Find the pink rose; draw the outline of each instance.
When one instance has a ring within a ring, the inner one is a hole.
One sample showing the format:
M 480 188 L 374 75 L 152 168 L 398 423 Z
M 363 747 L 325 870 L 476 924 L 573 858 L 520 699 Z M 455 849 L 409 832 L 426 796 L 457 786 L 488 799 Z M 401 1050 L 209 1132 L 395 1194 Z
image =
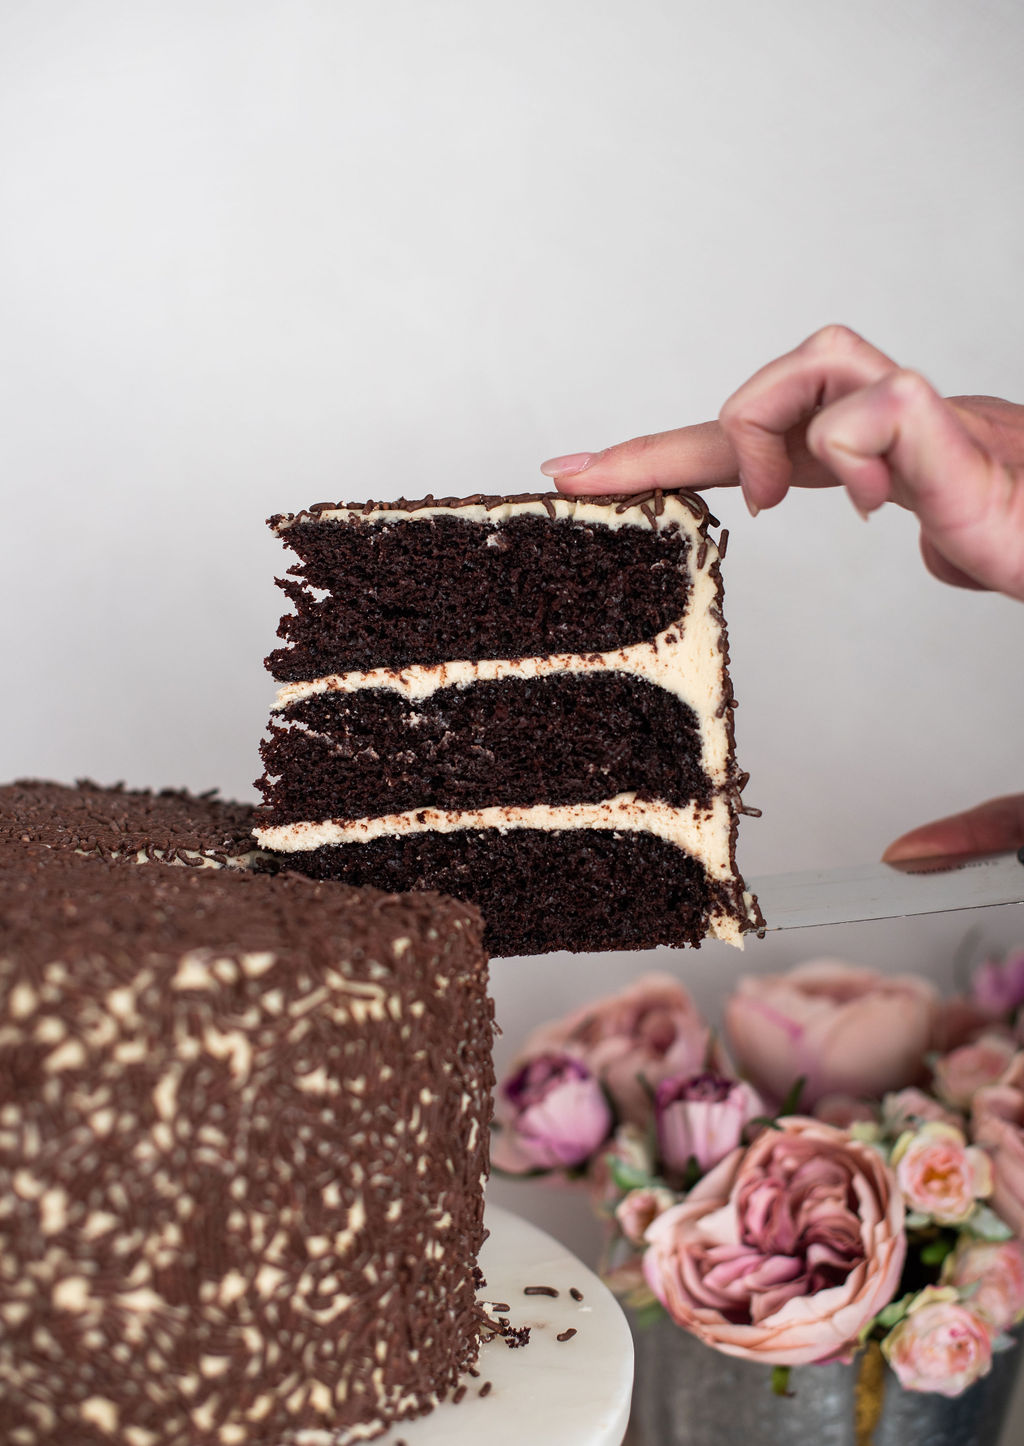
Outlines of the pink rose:
M 913 1131 L 919 1124 L 929 1121 L 942 1122 L 960 1129 L 964 1122 L 962 1116 L 946 1108 L 931 1096 L 916 1088 L 912 1087 L 884 1096 L 882 1103 L 882 1129 L 888 1136 L 899 1136 L 909 1129 Z
M 740 1144 L 745 1126 L 755 1117 L 767 1113 L 764 1103 L 750 1085 L 709 1073 L 665 1079 L 658 1085 L 655 1098 L 655 1116 L 660 1155 L 666 1169 L 671 1175 L 682 1176 L 692 1158 L 703 1175 Z
M 1001 1242 L 989 1242 L 971 1239 L 962 1234 L 954 1252 L 945 1259 L 942 1274 L 942 1283 L 968 1293 L 963 1303 L 988 1326 L 994 1335 L 1009 1331 L 1024 1318 L 1024 1242 L 1017 1239 Z
M 920 1075 L 930 1036 L 937 995 L 927 980 L 911 977 L 887 977 L 874 971 L 828 960 L 802 965 L 784 975 L 744 978 L 726 1004 L 726 1030 L 741 1069 L 762 1092 L 783 1101 L 798 1077 L 806 1079 L 800 1108 L 811 1108 L 823 1095 L 835 1092 L 870 1098 L 911 1083 Z
M 686 990 L 668 975 L 650 974 L 619 993 L 598 1000 L 562 1020 L 542 1026 L 528 1038 L 526 1053 L 555 1048 L 578 1054 L 607 1089 L 621 1118 L 644 1126 L 651 1117 L 650 1101 L 641 1079 L 653 1088 L 667 1076 L 698 1073 L 706 1066 L 711 1034 Z
M 961 1108 L 968 1108 L 973 1096 L 979 1089 L 996 1083 L 1006 1071 L 1016 1051 L 1015 1043 L 1010 1037 L 988 1032 L 974 1041 L 963 1045 L 940 1058 L 933 1067 L 934 1082 L 937 1093 L 950 1103 Z
M 495 1110 L 500 1129 L 492 1149 L 492 1164 L 513 1174 L 539 1169 L 571 1168 L 584 1162 L 605 1140 L 613 1127 L 611 1113 L 598 1082 L 582 1062 L 567 1054 L 547 1053 L 526 1060 L 501 1086 Z
M 944 1053 L 970 1042 L 980 1034 L 992 1028 L 992 1015 L 966 996 L 959 995 L 940 1000 L 935 1013 L 930 1044 L 931 1050 Z
M 972 1104 L 972 1138 L 987 1149 L 991 1158 L 994 1177 L 991 1204 L 999 1215 L 1017 1235 L 1024 1235 L 1024 1088 L 1012 1082 L 1021 1071 L 1012 1065 L 1007 1077 L 1002 1084 L 980 1090 L 974 1097 Z
M 695 1186 L 685 1201 L 658 1217 L 648 1231 L 644 1270 L 649 1286 L 677 1322 L 725 1354 L 781 1365 L 803 1364 L 843 1355 L 866 1323 L 890 1302 L 899 1282 L 906 1251 L 903 1204 L 891 1174 L 877 1151 L 818 1121 L 787 1116 L 745 1150 L 738 1149 Z
M 634 1245 L 642 1247 L 646 1232 L 657 1217 L 676 1203 L 676 1197 L 670 1190 L 660 1187 L 634 1189 L 626 1194 L 615 1209 L 615 1217 L 624 1236 Z
M 990 1334 L 984 1323 L 965 1306 L 944 1298 L 942 1290 L 922 1292 L 922 1303 L 913 1305 L 908 1314 L 882 1341 L 882 1350 L 904 1388 L 911 1391 L 938 1393 L 950 1397 L 957 1396 L 976 1380 L 987 1374 L 991 1367 L 992 1343 Z
M 953 1126 L 938 1122 L 926 1122 L 913 1133 L 907 1132 L 897 1142 L 890 1159 L 905 1201 L 910 1208 L 928 1216 L 940 1224 L 961 1224 L 972 1214 L 976 1201 L 987 1197 L 992 1192 L 993 1178 L 991 1163 L 983 1150 L 968 1145 L 962 1132 Z

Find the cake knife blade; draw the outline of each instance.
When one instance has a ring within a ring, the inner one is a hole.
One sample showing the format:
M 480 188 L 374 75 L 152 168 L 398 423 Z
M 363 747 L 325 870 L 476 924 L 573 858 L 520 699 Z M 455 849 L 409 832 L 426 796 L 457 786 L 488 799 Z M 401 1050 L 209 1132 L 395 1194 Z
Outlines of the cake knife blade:
M 769 931 L 901 917 L 1024 902 L 1024 847 L 1015 852 L 968 856 L 958 855 L 773 875 L 748 880 L 748 886 L 757 897 Z

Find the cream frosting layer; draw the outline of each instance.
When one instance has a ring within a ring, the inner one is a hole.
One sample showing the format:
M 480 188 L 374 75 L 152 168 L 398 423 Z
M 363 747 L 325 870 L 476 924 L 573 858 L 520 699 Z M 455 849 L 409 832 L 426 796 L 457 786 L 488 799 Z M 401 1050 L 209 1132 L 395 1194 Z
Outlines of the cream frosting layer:
M 534 499 L 523 501 L 507 500 L 489 508 L 482 503 L 468 503 L 464 505 L 429 506 L 406 510 L 394 508 L 376 508 L 366 511 L 342 507 L 321 510 L 311 519 L 300 514 L 295 518 L 282 519 L 274 529 L 279 533 L 287 530 L 301 520 L 346 522 L 356 525 L 376 525 L 404 521 L 425 521 L 440 517 L 497 525 L 516 517 L 533 515 L 546 518 L 596 524 L 616 530 L 626 526 L 663 528 L 675 524 L 695 536 L 700 534 L 703 519 L 696 517 L 691 506 L 672 493 L 664 493 L 659 501 L 660 511 L 648 500 L 616 505 L 550 494 L 545 501 Z
M 300 821 L 255 829 L 255 837 L 262 846 L 281 853 L 305 852 L 324 847 L 427 832 L 449 833 L 459 830 L 495 829 L 501 832 L 516 829 L 562 830 L 567 829 L 598 829 L 648 832 L 701 859 L 711 879 L 732 881 L 731 847 L 731 814 L 726 800 L 719 795 L 708 807 L 690 803 L 680 808 L 655 800 L 640 799 L 635 793 L 625 792 L 602 802 L 587 804 L 495 806 L 469 810 L 415 809 L 395 814 L 349 820 Z

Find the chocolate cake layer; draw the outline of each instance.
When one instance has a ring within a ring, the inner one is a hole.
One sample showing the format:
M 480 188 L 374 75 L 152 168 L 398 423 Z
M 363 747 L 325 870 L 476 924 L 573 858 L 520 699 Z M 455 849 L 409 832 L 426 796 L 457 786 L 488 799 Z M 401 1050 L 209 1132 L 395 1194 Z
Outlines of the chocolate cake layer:
M 0 1439 L 11 1446 L 282 1446 L 303 1429 L 331 1430 L 339 1443 L 376 1434 L 389 1421 L 427 1410 L 475 1359 L 480 1322 L 472 1271 L 480 1244 L 490 1102 L 492 1019 L 476 912 L 430 894 L 402 897 L 225 869 L 127 868 L 31 844 L 7 852 L 0 882 Z
M 706 932 L 707 915 L 743 907 L 730 885 L 710 880 L 701 862 L 651 834 L 593 830 L 519 830 L 471 830 L 378 838 L 362 844 L 343 844 L 289 855 L 288 865 L 314 878 L 407 889 L 437 889 L 472 901 L 486 920 L 485 942 L 493 956 L 535 955 L 569 947 L 579 951 L 650 948 L 662 945 L 698 947 Z
M 272 717 L 269 738 L 260 748 L 267 771 L 259 783 L 267 803 L 259 816 L 261 827 L 320 817 L 357 818 L 431 806 L 460 809 L 506 804 L 594 802 L 629 790 L 681 805 L 694 799 L 709 802 L 711 789 L 701 763 L 701 740 L 694 711 L 672 694 L 644 680 L 611 672 L 595 674 L 559 674 L 546 678 L 514 678 L 439 689 L 426 698 L 411 700 L 387 689 L 314 694 Z
M 91 854 L 108 859 L 159 859 L 193 866 L 205 864 L 243 864 L 254 856 L 252 806 L 219 799 L 214 792 L 196 795 L 180 790 L 149 791 L 124 789 L 123 784 L 105 788 L 85 779 L 73 786 L 38 780 L 22 780 L 0 786 L 0 843 L 38 843 L 53 849 Z
M 305 520 L 286 527 L 280 535 L 302 560 L 280 584 L 297 610 L 283 619 L 278 631 L 287 644 L 268 657 L 267 667 L 279 680 L 297 680 L 382 666 L 397 668 L 455 658 L 477 659 L 610 650 L 655 636 L 686 609 L 688 536 L 673 527 L 610 527 L 521 515 L 483 524 L 443 516 L 369 524 L 338 520 Z

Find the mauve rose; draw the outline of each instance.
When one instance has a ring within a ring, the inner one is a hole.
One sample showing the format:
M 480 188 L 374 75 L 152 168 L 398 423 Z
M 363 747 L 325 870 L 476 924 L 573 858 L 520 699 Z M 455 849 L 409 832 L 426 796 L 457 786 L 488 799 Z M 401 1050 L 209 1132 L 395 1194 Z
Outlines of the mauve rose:
M 984 1321 L 995 1335 L 1010 1330 L 1024 1318 L 1024 1242 L 1017 1239 L 1001 1242 L 980 1241 L 961 1234 L 956 1249 L 945 1260 L 942 1272 L 942 1283 L 968 1292 L 964 1303 L 970 1311 Z
M 903 1203 L 891 1173 L 877 1151 L 818 1121 L 794 1116 L 763 1132 L 751 1146 L 735 1151 L 694 1187 L 684 1202 L 658 1217 L 649 1230 L 643 1270 L 650 1287 L 677 1323 L 724 1353 L 769 1364 L 798 1365 L 843 1355 L 865 1325 L 893 1298 L 906 1255 Z
M 525 1053 L 551 1049 L 567 1050 L 583 1059 L 611 1095 L 620 1119 L 644 1126 L 650 1119 L 650 1101 L 641 1079 L 652 1088 L 667 1076 L 697 1073 L 705 1067 L 711 1039 L 710 1032 L 686 990 L 668 975 L 650 974 L 619 993 L 599 999 L 563 1019 L 542 1026 L 527 1039 Z
M 890 1158 L 904 1199 L 910 1209 L 926 1215 L 940 1224 L 962 1224 L 973 1211 L 977 1200 L 986 1198 L 992 1192 L 993 1176 L 991 1163 L 984 1151 L 968 1144 L 963 1133 L 955 1127 L 939 1122 L 926 1122 L 913 1133 L 907 1132 L 898 1140 Z
M 930 1052 L 945 1053 L 971 1041 L 991 1028 L 993 1023 L 992 1015 L 966 996 L 959 995 L 939 1000 L 933 1020 L 930 1048 Z
M 615 1209 L 615 1217 L 624 1236 L 634 1245 L 642 1246 L 646 1232 L 657 1217 L 676 1203 L 676 1196 L 664 1187 L 650 1187 L 631 1190 L 624 1196 Z
M 987 1150 L 992 1161 L 993 1175 L 992 1206 L 1017 1235 L 1024 1235 L 1024 1078 L 1024 1055 L 1018 1055 L 1001 1084 L 981 1090 L 973 1097 L 971 1131 L 973 1139 Z
M 938 1059 L 933 1066 L 934 1083 L 937 1093 L 951 1104 L 961 1108 L 969 1108 L 971 1100 L 979 1089 L 997 1083 L 1008 1068 L 1017 1049 L 1012 1038 L 994 1033 L 987 1033 L 970 1043 L 965 1044 Z
M 926 1290 L 907 1315 L 882 1341 L 882 1351 L 904 1388 L 911 1391 L 936 1393 L 950 1397 L 957 1396 L 991 1369 L 992 1341 L 988 1328 L 969 1308 L 944 1297 L 944 1291 Z
M 912 1083 L 919 1075 L 930 1038 L 937 994 L 929 982 L 915 977 L 891 977 L 836 961 L 824 960 L 805 964 L 782 975 L 744 978 L 726 1004 L 726 1030 L 741 1069 L 763 1093 L 783 1101 L 798 1077 L 806 1079 L 800 1107 L 809 1109 L 824 1095 L 835 1092 L 870 1098 Z
M 909 1129 L 913 1131 L 919 1124 L 929 1121 L 942 1122 L 958 1128 L 963 1127 L 964 1121 L 961 1115 L 947 1108 L 931 1096 L 914 1087 L 885 1095 L 882 1101 L 882 1130 L 889 1136 L 899 1136 Z
M 971 998 L 976 1005 L 994 1018 L 1006 1017 L 1024 1004 L 1024 949 L 1000 961 L 986 961 L 974 973 L 971 984 Z
M 598 1082 L 582 1062 L 568 1054 L 551 1052 L 529 1058 L 502 1084 L 497 1097 L 496 1116 L 500 1129 L 490 1151 L 493 1165 L 514 1174 L 539 1169 L 569 1168 L 583 1163 L 609 1135 L 613 1118 Z
M 669 1175 L 682 1176 L 692 1158 L 704 1174 L 741 1143 L 744 1129 L 751 1119 L 766 1114 L 765 1103 L 751 1086 L 710 1072 L 667 1079 L 658 1084 L 655 1096 L 655 1117 L 660 1156 Z

